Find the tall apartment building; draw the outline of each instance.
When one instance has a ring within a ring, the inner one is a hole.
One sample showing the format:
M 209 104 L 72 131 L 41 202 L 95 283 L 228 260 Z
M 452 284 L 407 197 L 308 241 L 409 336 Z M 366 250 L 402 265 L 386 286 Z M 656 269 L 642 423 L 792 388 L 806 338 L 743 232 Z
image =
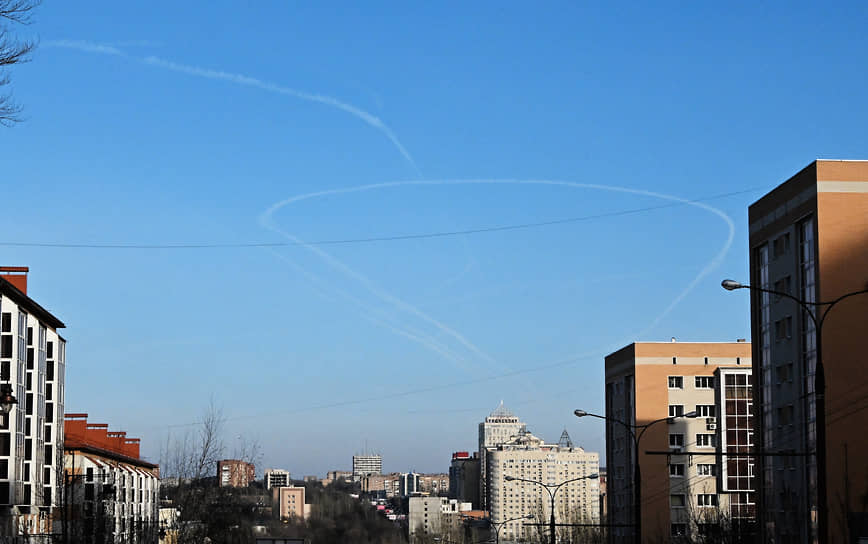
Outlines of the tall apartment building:
M 469 452 L 455 452 L 452 456 L 449 475 L 449 497 L 456 499 L 462 502 L 471 502 L 475 508 L 480 507 L 479 497 L 480 475 L 480 459 L 476 451 L 471 458 Z
M 255 465 L 244 461 L 235 459 L 219 460 L 217 466 L 217 478 L 219 487 L 248 487 L 255 479 Z
M 480 461 L 480 499 L 481 505 L 476 505 L 484 509 L 488 509 L 488 491 L 486 482 L 487 466 L 486 453 L 488 449 L 504 443 L 526 431 L 526 424 L 520 421 L 518 417 L 508 410 L 501 401 L 500 405 L 478 426 L 478 453 Z
M 65 414 L 65 434 L 64 441 L 66 510 L 63 514 L 62 529 L 54 531 L 64 536 L 66 542 L 100 542 L 112 535 L 115 542 L 125 542 L 133 544 L 153 543 L 159 535 L 159 492 L 160 486 L 159 467 L 140 458 L 140 439 L 127 437 L 125 432 L 109 432 L 107 424 L 88 423 L 86 414 Z
M 305 503 L 305 487 L 301 486 L 284 486 L 272 488 L 272 511 L 274 516 L 279 519 L 283 520 L 295 517 L 302 519 L 308 519 L 310 512 L 310 505 Z
M 576 478 L 586 478 L 568 483 L 561 488 L 556 496 L 555 508 L 556 522 L 561 523 L 582 523 L 598 525 L 600 521 L 598 480 L 585 477 L 599 474 L 599 454 L 576 447 L 564 447 L 547 443 L 525 431 L 506 442 L 488 449 L 487 479 L 490 492 L 490 519 L 496 525 L 515 518 L 532 515 L 539 520 L 549 520 L 552 505 L 548 492 L 541 486 L 534 483 L 505 479 L 510 476 L 555 485 Z M 539 532 L 537 528 L 528 526 L 523 519 L 506 523 L 501 530 L 501 540 L 530 539 Z
M 0 385 L 9 388 L 17 401 L 0 421 L 0 507 L 7 512 L 0 517 L 0 534 L 11 536 L 51 532 L 52 514 L 59 504 L 62 481 L 64 388 L 66 341 L 57 333 L 65 324 L 28 296 L 27 267 L 0 267 Z
M 703 522 L 711 513 L 730 512 L 730 495 L 720 495 L 717 449 L 720 437 L 718 396 L 719 368 L 751 369 L 751 344 L 746 342 L 708 343 L 676 342 L 636 342 L 605 357 L 606 379 L 606 417 L 632 425 L 643 425 L 654 421 L 697 411 L 700 417 L 689 419 L 675 419 L 654 424 L 643 435 L 639 449 L 639 461 L 641 466 L 642 522 L 641 542 L 665 541 L 671 536 L 691 535 L 712 529 Z M 628 542 L 633 533 L 634 505 L 634 441 L 623 425 L 607 420 L 606 425 L 608 507 L 611 539 L 616 542 Z M 753 495 L 732 495 L 739 505 L 736 512 L 750 512 Z M 746 421 L 732 421 L 742 429 Z
M 289 471 L 280 469 L 267 469 L 264 473 L 264 479 L 266 487 L 269 490 L 275 487 L 287 487 L 291 485 L 291 476 Z
M 863 409 L 868 389 L 863 382 L 865 354 L 868 350 L 866 319 L 868 315 L 868 294 L 853 296 L 835 305 L 824 322 L 821 340 L 812 321 L 798 304 L 784 296 L 751 291 L 751 318 L 758 405 L 763 407 L 755 422 L 758 446 L 761 451 L 794 454 L 761 457 L 759 511 L 764 538 L 776 542 L 856 542 L 855 538 L 868 536 L 868 514 L 864 513 L 863 499 L 868 489 L 868 436 L 860 431 L 868 426 L 868 411 Z M 868 286 L 868 162 L 816 160 L 749 207 L 750 285 L 782 292 L 808 302 L 828 302 Z M 818 346 L 821 351 L 825 379 L 824 398 L 818 398 L 816 386 Z M 824 470 L 818 470 L 817 451 L 825 454 Z
M 378 454 L 362 454 L 358 455 L 354 455 L 352 459 L 352 475 L 354 481 L 360 481 L 363 476 L 370 475 L 378 475 L 382 474 L 382 456 Z

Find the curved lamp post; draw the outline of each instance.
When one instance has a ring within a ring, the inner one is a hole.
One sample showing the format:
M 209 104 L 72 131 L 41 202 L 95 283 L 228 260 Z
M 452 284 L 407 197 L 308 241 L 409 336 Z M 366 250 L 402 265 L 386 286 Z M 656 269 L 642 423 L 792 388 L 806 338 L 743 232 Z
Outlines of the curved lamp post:
M 633 480 L 634 500 L 634 542 L 638 544 L 641 540 L 641 475 L 639 457 L 639 445 L 642 437 L 647 429 L 656 424 L 665 421 L 669 421 L 681 418 L 695 418 L 699 415 L 697 411 L 691 411 L 681 416 L 661 418 L 642 425 L 632 425 L 620 420 L 592 413 L 577 409 L 573 412 L 576 417 L 593 417 L 621 424 L 628 432 L 633 440 L 634 462 L 634 476 Z
M 506 520 L 500 523 L 496 523 L 489 521 L 492 525 L 495 525 L 495 543 L 499 544 L 499 533 L 502 528 L 507 524 L 514 521 L 523 520 L 528 520 L 533 519 L 533 515 L 527 515 Z
M 511 481 L 521 481 L 536 484 L 546 489 L 550 497 L 551 502 L 550 517 L 550 543 L 555 544 L 556 540 L 555 505 L 555 497 L 560 488 L 566 484 L 577 481 L 587 479 L 597 479 L 599 474 L 592 474 L 567 480 L 558 484 L 546 484 L 538 481 L 514 477 L 515 476 L 506 476 L 504 480 Z
M 5 415 L 9 413 L 14 405 L 18 403 L 18 400 L 14 397 L 12 387 L 10 384 L 2 384 L 0 387 L 0 414 Z
M 721 286 L 728 291 L 743 289 L 759 292 L 772 294 L 787 298 L 799 304 L 812 321 L 815 329 L 816 363 L 814 382 L 815 406 L 815 415 L 817 427 L 816 436 L 815 454 L 817 467 L 817 501 L 819 542 L 827 542 L 827 522 L 828 516 L 826 494 L 826 440 L 825 417 L 825 371 L 822 358 L 822 328 L 831 309 L 840 302 L 854 296 L 868 293 L 868 288 L 844 294 L 833 300 L 824 302 L 816 302 L 803 300 L 785 292 L 744 284 L 730 279 L 726 279 L 721 282 Z

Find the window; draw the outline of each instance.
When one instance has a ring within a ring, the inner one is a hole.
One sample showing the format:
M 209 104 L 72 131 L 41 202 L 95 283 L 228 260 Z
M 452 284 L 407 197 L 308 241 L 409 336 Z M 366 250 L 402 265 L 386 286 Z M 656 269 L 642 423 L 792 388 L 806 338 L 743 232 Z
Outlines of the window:
M 789 252 L 790 246 L 790 233 L 786 233 L 781 236 L 777 237 L 773 242 L 773 256 L 775 259 Z
M 696 447 L 715 447 L 715 434 L 696 434 Z
M 714 386 L 714 376 L 695 376 L 695 388 L 700 389 L 712 389 Z
M 715 464 L 697 464 L 697 474 L 701 476 L 716 476 L 717 473 Z
M 669 464 L 669 472 L 671 477 L 684 477 L 684 463 L 678 463 L 676 464 Z
M 671 389 L 683 389 L 683 376 L 668 376 L 668 387 Z
M 774 325 L 775 335 L 775 340 L 780 341 L 792 338 L 792 316 L 785 317 L 787 318 L 776 321 Z
M 717 506 L 717 495 L 713 494 L 697 494 L 697 506 L 702 507 L 710 507 Z
M 3 335 L 0 338 L 0 357 L 8 358 L 12 357 L 13 335 Z
M 8 333 L 12 331 L 11 322 L 12 314 L 9 312 L 2 312 L 2 327 L 0 327 L 0 331 Z
M 11 365 L 10 361 L 3 361 L 0 364 L 0 380 L 5 381 L 11 381 Z
M 780 365 L 776 368 L 776 380 L 778 384 L 786 382 L 793 382 L 793 363 L 788 363 Z
M 696 405 L 697 417 L 716 417 L 716 405 Z
M 669 417 L 678 417 L 683 416 L 684 412 L 684 405 L 669 405 Z
M 682 508 L 686 506 L 685 498 L 685 494 L 670 494 L 670 503 L 671 507 L 678 508 Z
M 669 443 L 670 447 L 683 447 L 684 443 L 684 435 L 681 433 L 669 433 Z

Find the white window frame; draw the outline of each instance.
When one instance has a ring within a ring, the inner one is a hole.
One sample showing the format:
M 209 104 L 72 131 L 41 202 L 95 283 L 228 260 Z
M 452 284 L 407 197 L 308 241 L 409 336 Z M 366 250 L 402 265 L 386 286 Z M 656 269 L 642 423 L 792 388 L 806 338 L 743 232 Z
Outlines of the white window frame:
M 684 412 L 684 405 L 680 404 L 669 404 L 669 417 L 672 418 L 679 417 L 683 416 Z
M 712 448 L 716 447 L 716 435 L 709 433 L 696 433 L 696 448 Z M 706 440 L 710 443 L 707 444 L 703 444 Z
M 696 389 L 714 389 L 714 376 L 706 376 L 694 376 L 694 385 Z M 702 385 L 707 383 L 709 385 Z
M 685 473 L 685 467 L 684 463 L 669 463 L 669 473 L 670 477 L 683 478 Z M 680 467 L 680 473 L 678 472 Z
M 683 389 L 683 376 L 677 375 L 679 376 L 673 375 L 668 377 L 668 388 L 671 389 L 679 389 L 679 390 Z M 679 385 L 672 385 L 674 380 Z

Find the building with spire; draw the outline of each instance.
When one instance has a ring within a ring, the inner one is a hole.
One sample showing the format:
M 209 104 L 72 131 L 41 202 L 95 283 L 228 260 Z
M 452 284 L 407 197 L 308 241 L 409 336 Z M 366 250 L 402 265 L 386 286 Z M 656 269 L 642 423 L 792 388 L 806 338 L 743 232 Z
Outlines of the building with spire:
M 520 421 L 518 417 L 505 407 L 502 399 L 499 405 L 484 421 L 479 424 L 479 433 L 478 438 L 480 466 L 480 499 L 482 509 L 487 509 L 487 500 L 488 496 L 486 482 L 486 453 L 489 448 L 493 448 L 508 441 L 522 433 L 526 432 L 526 424 Z

